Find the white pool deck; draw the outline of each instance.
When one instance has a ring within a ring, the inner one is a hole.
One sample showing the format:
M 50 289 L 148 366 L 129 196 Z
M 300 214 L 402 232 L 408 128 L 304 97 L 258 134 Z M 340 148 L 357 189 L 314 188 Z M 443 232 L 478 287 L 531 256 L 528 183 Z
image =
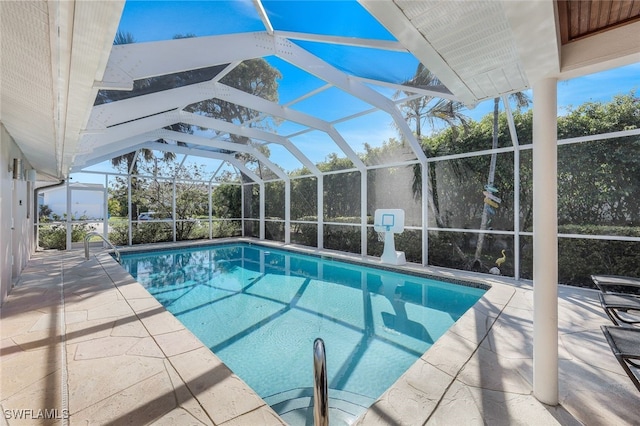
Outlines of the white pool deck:
M 106 250 L 92 247 L 90 260 L 85 260 L 83 250 L 37 252 L 2 306 L 0 316 L 1 355 L 0 424 L 40 424 L 277 425 L 285 422 L 108 255 Z M 532 294 L 530 282 L 517 282 L 499 277 L 411 266 L 424 272 L 484 282 L 493 287 L 355 423 L 362 425 L 640 425 L 640 395 L 610 352 L 599 325 L 610 324 L 599 305 L 596 291 L 563 286 L 559 286 L 559 406 L 546 406 L 535 399 L 532 392 Z

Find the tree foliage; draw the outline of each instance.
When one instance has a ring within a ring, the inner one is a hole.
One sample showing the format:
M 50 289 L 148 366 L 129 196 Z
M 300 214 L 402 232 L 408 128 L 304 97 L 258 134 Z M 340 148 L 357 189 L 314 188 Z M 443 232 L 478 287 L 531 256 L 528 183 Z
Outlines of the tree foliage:
M 212 216 L 216 218 L 241 218 L 241 185 L 223 184 L 215 187 L 212 191 Z
M 559 148 L 558 161 L 559 198 L 558 215 L 560 225 L 576 224 L 583 225 L 621 225 L 638 226 L 640 222 L 640 187 L 638 177 L 640 173 L 640 137 L 635 136 L 590 142 L 566 145 Z M 559 138 L 569 138 L 625 130 L 633 130 L 640 127 L 640 100 L 633 90 L 629 95 L 617 95 L 609 103 L 589 102 L 578 107 L 559 119 L 558 126 Z
M 172 161 L 161 159 L 153 163 L 141 163 L 141 176 L 136 177 L 136 187 L 132 186 L 131 203 L 138 205 L 142 212 L 155 212 L 160 219 L 156 221 L 137 221 L 137 216 L 132 218 L 133 222 L 133 236 L 134 242 L 151 242 L 172 240 L 173 228 L 172 223 L 175 218 L 176 240 L 185 240 L 205 237 L 204 223 L 200 220 L 209 216 L 208 184 L 202 181 L 205 166 L 194 164 L 178 167 Z M 118 200 L 118 204 L 127 203 L 127 180 L 118 176 L 109 189 L 111 197 Z M 116 228 L 113 240 L 118 241 L 126 240 L 126 230 Z
M 399 106 L 407 123 L 414 126 L 417 137 L 420 138 L 423 134 L 422 129 L 425 124 L 429 124 L 432 129 L 436 128 L 437 124 L 443 123 L 455 132 L 460 127 L 466 128 L 469 118 L 461 112 L 464 108 L 464 104 L 459 102 L 437 97 L 434 95 L 429 95 L 407 100 Z M 436 76 L 421 63 L 420 63 L 417 68 L 414 76 L 403 84 L 422 89 L 430 89 L 437 90 L 442 88 L 442 84 Z M 414 94 L 412 91 L 404 91 L 405 95 L 410 96 Z M 400 92 L 396 92 L 395 97 L 399 98 Z
M 637 227 L 640 220 L 640 149 L 640 136 L 627 137 L 561 145 L 558 150 L 558 221 L 561 233 L 606 234 L 612 232 L 619 235 L 621 230 L 610 226 Z M 436 162 L 430 165 L 430 183 L 434 196 L 434 203 L 443 222 L 437 226 L 477 229 L 483 204 L 482 188 L 490 166 L 490 155 L 484 155 L 455 160 Z M 640 100 L 632 90 L 627 94 L 615 96 L 610 102 L 589 102 L 574 109 L 570 108 L 565 115 L 558 118 L 558 139 L 565 139 L 638 128 L 640 124 Z M 514 169 L 512 153 L 498 154 L 495 173 L 495 186 L 500 190 L 501 204 L 490 224 L 491 229 L 512 230 L 516 213 L 520 215 L 520 229 L 531 232 L 533 225 L 532 151 L 527 149 L 520 152 L 519 175 L 520 180 L 519 211 L 514 211 Z M 491 116 L 487 115 L 479 122 L 472 122 L 464 135 L 456 135 L 448 129 L 422 140 L 426 156 L 438 156 L 485 150 L 491 148 L 492 132 Z M 532 111 L 517 112 L 513 114 L 520 146 L 532 145 Z M 498 146 L 511 146 L 511 140 L 505 116 L 503 112 L 499 118 Z M 531 241 L 522 237 L 520 251 L 524 256 L 524 264 L 531 260 Z M 569 253 L 573 244 L 583 244 L 572 239 L 560 245 L 564 253 Z M 513 253 L 511 240 L 502 238 L 497 248 L 506 248 Z M 584 274 L 577 278 L 563 270 L 567 281 L 585 281 Z M 457 261 L 443 259 L 443 266 L 448 266 Z M 471 255 L 464 249 L 465 241 L 458 241 L 467 257 Z M 522 273 L 525 278 L 531 269 L 525 266 Z M 491 263 L 495 258 L 487 255 L 485 261 Z M 462 239 L 474 239 L 473 235 L 464 235 Z M 463 265 L 465 261 L 458 259 L 458 264 Z

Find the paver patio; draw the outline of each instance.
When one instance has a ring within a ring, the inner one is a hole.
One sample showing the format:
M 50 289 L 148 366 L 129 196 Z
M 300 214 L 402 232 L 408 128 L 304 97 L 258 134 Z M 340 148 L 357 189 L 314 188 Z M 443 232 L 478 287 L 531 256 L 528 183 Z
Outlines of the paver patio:
M 275 425 L 284 423 L 275 412 L 133 279 L 106 252 L 94 249 L 89 261 L 80 250 L 38 252 L 29 263 L 1 309 L 1 386 L 2 424 L 143 424 Z M 595 290 L 559 286 L 559 346 L 560 406 L 550 407 L 540 403 L 532 396 L 532 294 L 530 283 L 489 276 L 409 266 L 414 269 L 488 282 L 494 287 L 425 354 L 356 422 L 363 425 L 414 424 L 630 425 L 640 423 L 640 395 L 613 357 L 599 327 L 610 322 L 599 307 Z

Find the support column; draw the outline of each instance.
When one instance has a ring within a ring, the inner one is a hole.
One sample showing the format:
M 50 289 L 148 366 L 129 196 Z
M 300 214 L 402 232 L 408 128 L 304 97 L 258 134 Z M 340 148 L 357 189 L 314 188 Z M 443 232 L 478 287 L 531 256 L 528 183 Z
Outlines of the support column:
M 533 84 L 534 111 L 533 116 L 533 253 L 534 308 L 533 319 L 534 336 L 533 341 L 533 380 L 534 396 L 540 401 L 549 405 L 558 405 L 558 249 L 557 226 L 557 79 L 547 78 Z
M 285 207 L 284 230 L 284 240 L 285 244 L 290 244 L 291 240 L 291 183 L 290 179 L 284 180 L 285 186 Z
M 66 212 L 67 212 L 65 224 L 66 228 L 66 250 L 71 250 L 72 248 L 72 198 L 72 191 L 70 187 L 70 179 L 67 179 L 66 184 Z
M 317 176 L 317 249 L 324 249 L 324 239 L 323 241 L 324 233 L 324 175 L 321 174 Z
M 132 201 L 132 181 L 130 172 L 127 177 L 127 193 L 128 215 L 128 245 L 131 246 L 132 244 L 132 238 L 133 232 L 132 230 L 133 224 Z
M 109 225 L 108 221 L 109 217 L 108 200 L 109 200 L 108 187 L 108 176 L 109 175 L 105 174 L 105 178 L 103 194 L 103 235 L 104 239 L 108 239 Z
M 422 266 L 428 266 L 429 262 L 429 239 L 428 235 L 429 213 L 429 164 L 426 160 L 420 163 L 421 171 L 421 187 L 422 209 L 421 221 L 422 225 Z
M 172 184 L 172 226 L 173 242 L 177 241 L 176 219 L 177 221 L 176 208 L 176 179 L 177 178 L 173 177 Z M 182 218 L 185 219 L 187 218 Z
M 213 235 L 212 234 L 213 230 L 212 211 L 212 185 L 210 180 L 208 183 L 208 212 L 209 234 L 209 239 L 211 240 Z
M 241 190 L 241 218 L 240 216 L 241 222 L 241 236 L 244 237 L 246 236 L 245 229 L 245 187 L 244 183 L 241 182 L 240 186 Z
M 260 201 L 259 208 L 259 240 L 265 240 L 266 231 L 265 214 L 265 200 L 266 202 L 265 186 L 264 182 L 260 182 L 259 187 L 259 197 Z
M 368 254 L 368 250 L 367 246 L 368 241 L 367 224 L 367 211 L 368 187 L 367 183 L 368 177 L 368 172 L 365 168 L 361 172 L 360 208 L 361 214 L 361 255 L 364 259 Z

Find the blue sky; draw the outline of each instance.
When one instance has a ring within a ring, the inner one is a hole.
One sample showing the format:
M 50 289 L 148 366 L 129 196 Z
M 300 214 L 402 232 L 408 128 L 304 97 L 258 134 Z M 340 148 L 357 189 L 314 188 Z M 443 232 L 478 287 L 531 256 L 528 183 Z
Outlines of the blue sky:
M 264 27 L 251 0 L 220 1 L 127 1 L 122 15 L 119 31 L 131 33 L 137 42 L 142 42 L 171 39 L 177 34 L 203 36 L 240 32 L 263 31 Z M 264 0 L 263 3 L 275 28 L 283 31 L 310 32 L 318 34 L 393 40 L 392 36 L 354 1 L 333 1 L 331 11 L 320 1 L 293 2 Z M 338 49 L 310 42 L 299 42 L 300 46 L 317 54 L 344 71 L 367 77 L 382 77 L 396 83 L 412 76 L 418 62 L 410 54 L 384 53 L 375 50 L 349 47 Z M 628 93 L 633 89 L 640 89 L 640 62 L 632 65 L 596 74 L 558 83 L 558 114 L 563 115 L 570 105 L 577 106 L 588 101 L 609 101 L 614 95 Z M 353 121 L 353 126 L 346 124 L 336 125 L 354 151 L 361 152 L 364 143 L 376 146 L 398 134 L 388 115 L 370 114 Z M 369 108 L 366 104 L 336 89 L 294 106 L 298 110 L 312 114 L 328 121 Z M 280 85 L 280 102 L 286 102 L 294 99 L 310 88 L 320 87 L 324 82 L 277 58 L 266 58 L 270 63 L 280 69 L 285 77 Z M 327 139 L 314 132 L 292 140 L 305 151 L 313 162 L 323 161 L 327 151 Z M 467 115 L 477 121 L 493 110 L 493 101 L 489 100 L 468 111 Z M 300 163 L 291 163 L 291 156 L 274 149 L 271 156 L 276 162 L 281 161 L 287 170 L 298 167 Z M 299 129 L 298 125 L 285 123 L 277 131 L 285 136 Z

